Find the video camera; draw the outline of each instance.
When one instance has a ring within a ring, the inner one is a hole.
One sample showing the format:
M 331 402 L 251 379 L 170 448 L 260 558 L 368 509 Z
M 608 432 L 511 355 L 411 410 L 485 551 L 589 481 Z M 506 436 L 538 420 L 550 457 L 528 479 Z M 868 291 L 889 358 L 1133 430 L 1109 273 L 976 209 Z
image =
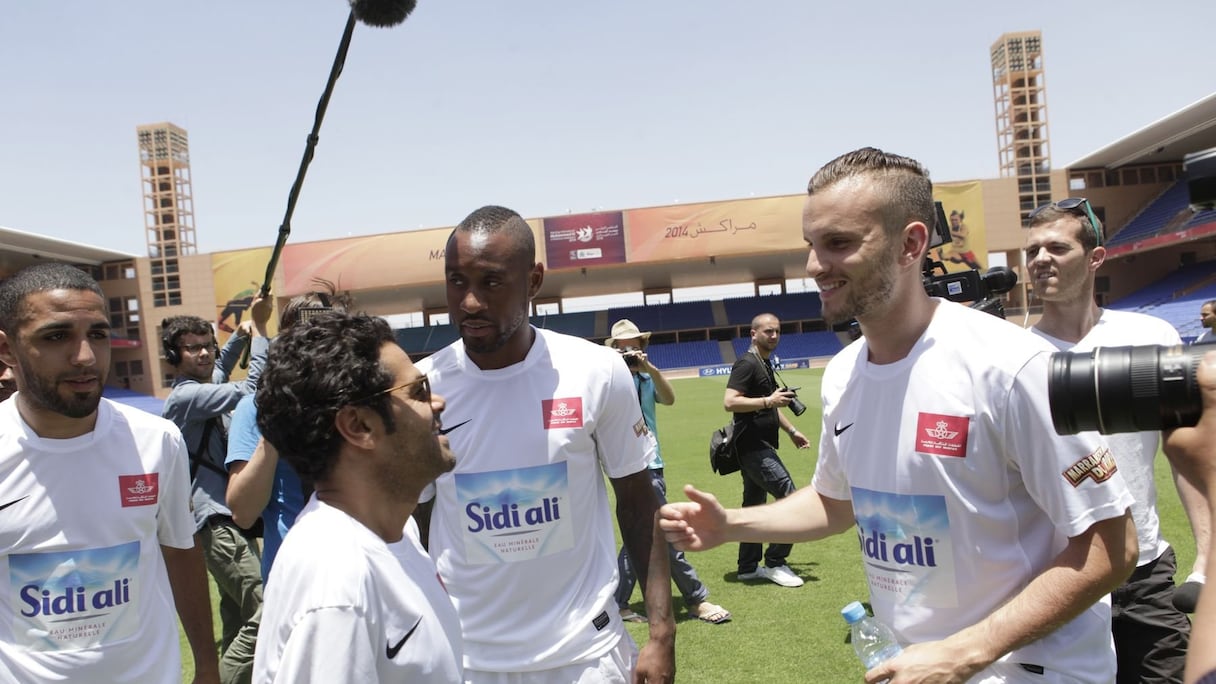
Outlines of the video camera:
M 1205 352 L 1216 349 L 1216 343 L 1199 345 L 1099 347 L 1087 352 L 1057 352 L 1052 354 L 1048 382 L 1049 405 L 1056 432 L 1062 435 L 1094 430 L 1104 434 L 1159 430 L 1195 426 L 1202 412 L 1202 401 L 1197 378 L 1198 367 Z M 1188 183 L 1189 203 L 1194 211 L 1216 207 L 1216 147 L 1185 156 L 1183 167 Z
M 942 203 L 935 201 L 936 219 L 933 233 L 930 238 L 929 251 L 926 252 L 922 276 L 923 285 L 929 296 L 942 298 L 959 303 L 970 303 L 970 307 L 1004 318 L 1005 314 L 1001 295 L 1013 289 L 1017 282 L 1017 274 L 1006 267 L 993 267 L 982 275 L 975 268 L 955 273 L 949 272 L 943 263 L 932 258 L 932 250 L 951 242 L 950 229 Z M 941 273 L 934 275 L 940 269 Z

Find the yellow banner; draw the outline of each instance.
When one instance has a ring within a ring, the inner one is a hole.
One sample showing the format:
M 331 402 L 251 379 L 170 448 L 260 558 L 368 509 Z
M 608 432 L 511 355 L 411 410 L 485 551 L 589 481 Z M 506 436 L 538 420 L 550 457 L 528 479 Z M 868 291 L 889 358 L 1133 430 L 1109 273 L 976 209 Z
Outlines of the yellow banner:
M 951 234 L 951 242 L 931 251 L 931 256 L 942 262 L 948 272 L 958 272 L 972 269 L 987 270 L 987 254 L 982 185 L 978 180 L 964 183 L 934 184 L 934 199 L 943 203 Z
M 221 345 L 243 320 L 247 318 L 246 313 L 263 280 L 272 248 L 256 248 L 247 250 L 216 253 L 211 256 L 216 316 L 214 320 L 217 330 L 217 340 Z M 277 318 L 272 316 L 272 331 L 277 325 Z
M 443 280 L 444 254 L 447 240 L 453 227 L 441 228 L 286 245 L 280 259 L 280 267 L 284 285 L 280 296 L 295 296 L 315 289 L 314 281 L 319 278 L 333 283 L 341 290 L 358 291 L 439 282 Z M 544 260 L 544 245 L 539 220 L 527 220 L 536 241 L 537 260 Z
M 638 209 L 625 211 L 627 259 L 630 263 L 665 261 L 723 255 L 744 255 L 753 253 L 806 248 L 801 231 L 801 219 L 804 195 L 777 197 Z

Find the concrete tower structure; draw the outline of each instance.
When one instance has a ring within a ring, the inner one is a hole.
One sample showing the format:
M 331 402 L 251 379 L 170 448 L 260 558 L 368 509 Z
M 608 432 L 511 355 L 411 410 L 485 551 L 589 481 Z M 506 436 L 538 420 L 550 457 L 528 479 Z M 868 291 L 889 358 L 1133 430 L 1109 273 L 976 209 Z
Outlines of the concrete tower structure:
M 188 138 L 184 129 L 167 122 L 137 126 L 140 160 L 144 211 L 153 307 L 177 306 L 183 303 L 180 257 L 196 254 Z
M 1002 34 L 990 49 L 1000 176 L 1017 178 L 1019 209 L 1023 223 L 1034 208 L 1052 200 L 1050 174 L 1051 170 L 1045 76 L 1043 62 L 1042 39 L 1040 30 Z

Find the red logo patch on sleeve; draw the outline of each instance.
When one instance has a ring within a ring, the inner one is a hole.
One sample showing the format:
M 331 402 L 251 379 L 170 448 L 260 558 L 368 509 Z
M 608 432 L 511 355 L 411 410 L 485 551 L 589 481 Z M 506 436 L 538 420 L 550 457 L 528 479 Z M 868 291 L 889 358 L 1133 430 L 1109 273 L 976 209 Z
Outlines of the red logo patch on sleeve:
M 1113 455 L 1105 446 L 1079 460 L 1063 472 L 1064 477 L 1074 488 L 1078 487 L 1087 479 L 1091 479 L 1096 483 L 1100 483 L 1109 479 L 1117 470 L 1117 464 Z
M 965 417 L 921 412 L 918 416 L 917 428 L 915 436 L 915 448 L 918 452 L 951 457 L 966 457 L 967 449 L 969 419 Z
M 149 474 L 123 475 L 118 476 L 121 503 L 122 507 L 155 505 L 158 501 L 159 488 L 158 483 L 158 473 L 147 473 Z
M 580 428 L 583 424 L 583 410 L 581 397 L 572 397 L 568 398 L 559 398 L 542 401 L 542 409 L 544 429 L 561 429 Z

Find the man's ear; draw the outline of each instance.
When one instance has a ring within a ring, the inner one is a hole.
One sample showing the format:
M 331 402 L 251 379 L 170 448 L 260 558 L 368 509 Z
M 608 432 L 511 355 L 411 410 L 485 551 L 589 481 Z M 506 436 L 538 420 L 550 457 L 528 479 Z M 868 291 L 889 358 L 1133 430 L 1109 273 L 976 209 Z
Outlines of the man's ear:
M 538 261 L 533 265 L 529 275 L 529 299 L 535 297 L 539 292 L 543 283 L 544 271 L 543 264 Z
M 1089 258 L 1089 267 L 1091 271 L 1096 271 L 1104 262 L 1107 253 L 1105 247 L 1101 246 L 1097 246 L 1092 251 Z
M 374 410 L 367 407 L 348 406 L 340 408 L 335 418 L 335 429 L 343 438 L 346 442 L 359 449 L 364 450 L 372 449 L 375 442 L 375 426 L 373 421 L 378 421 L 379 417 Z
M 10 341 L 10 337 L 4 331 L 0 331 L 0 360 L 10 367 L 14 369 L 14 373 L 16 373 L 17 364 Z

